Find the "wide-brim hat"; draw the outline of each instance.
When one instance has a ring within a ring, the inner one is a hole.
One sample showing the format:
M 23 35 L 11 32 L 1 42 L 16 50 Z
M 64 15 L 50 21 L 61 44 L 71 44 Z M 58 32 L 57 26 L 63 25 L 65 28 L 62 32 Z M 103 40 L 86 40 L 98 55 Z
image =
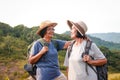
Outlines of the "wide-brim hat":
M 69 20 L 67 20 L 67 23 L 71 30 L 73 25 L 75 26 L 75 27 L 82 36 L 84 36 L 87 31 L 87 25 L 82 21 L 77 22 L 73 22 Z
M 36 34 L 40 35 L 40 33 L 43 29 L 47 27 L 52 27 L 50 26 L 54 27 L 58 24 L 56 22 L 52 22 L 48 20 L 45 21 L 43 21 L 40 25 L 36 33 Z

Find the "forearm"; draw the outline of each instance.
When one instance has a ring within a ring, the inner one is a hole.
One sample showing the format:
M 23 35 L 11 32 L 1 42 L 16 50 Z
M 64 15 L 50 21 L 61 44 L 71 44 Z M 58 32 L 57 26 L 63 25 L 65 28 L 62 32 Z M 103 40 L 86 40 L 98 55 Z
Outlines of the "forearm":
M 36 63 L 42 56 L 44 53 L 40 51 L 39 53 L 33 56 L 32 54 L 29 58 L 29 62 L 32 64 Z
M 97 60 L 88 60 L 87 63 L 91 65 L 96 66 L 105 65 L 103 64 L 107 63 L 107 59 L 99 59 Z

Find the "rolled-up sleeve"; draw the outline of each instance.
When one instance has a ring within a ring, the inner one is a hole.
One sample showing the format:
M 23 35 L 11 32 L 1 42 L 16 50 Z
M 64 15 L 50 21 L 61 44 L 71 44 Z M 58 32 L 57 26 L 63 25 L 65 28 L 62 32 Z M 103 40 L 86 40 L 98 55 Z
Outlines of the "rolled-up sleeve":
M 66 41 L 62 40 L 56 40 L 57 44 L 57 50 L 62 50 L 64 47 Z

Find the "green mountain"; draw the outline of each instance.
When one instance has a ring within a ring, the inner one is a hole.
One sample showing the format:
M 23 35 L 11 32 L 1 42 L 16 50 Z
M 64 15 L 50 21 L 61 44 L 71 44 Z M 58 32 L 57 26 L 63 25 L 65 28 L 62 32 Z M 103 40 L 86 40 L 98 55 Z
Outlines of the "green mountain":
M 99 38 L 103 40 L 116 43 L 120 43 L 120 33 L 93 33 L 88 35 Z
M 94 42 L 99 46 L 104 46 L 112 50 L 116 49 L 114 50 L 120 50 L 120 43 L 116 43 L 103 40 L 102 39 L 90 36 L 89 36 L 92 41 Z

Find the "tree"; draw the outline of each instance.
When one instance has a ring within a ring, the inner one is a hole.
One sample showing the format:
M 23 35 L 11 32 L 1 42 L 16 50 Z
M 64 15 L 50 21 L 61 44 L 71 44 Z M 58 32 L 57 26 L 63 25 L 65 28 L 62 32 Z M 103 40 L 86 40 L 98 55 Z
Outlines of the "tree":
M 13 35 L 11 34 L 12 30 L 12 27 L 10 25 L 0 22 L 0 35 L 2 36 Z

